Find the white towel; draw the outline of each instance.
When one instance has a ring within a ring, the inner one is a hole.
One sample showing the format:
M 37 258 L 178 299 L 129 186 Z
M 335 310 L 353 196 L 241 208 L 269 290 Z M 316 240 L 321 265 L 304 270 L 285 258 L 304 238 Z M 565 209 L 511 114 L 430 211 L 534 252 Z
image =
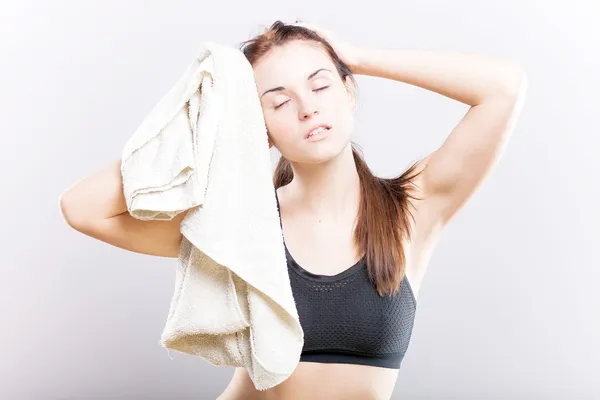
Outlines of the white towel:
M 275 196 L 265 123 L 251 65 L 239 49 L 206 41 L 201 52 L 170 91 L 155 106 L 123 147 L 121 168 L 124 193 L 130 215 L 143 220 L 157 219 L 168 220 L 184 210 L 190 210 L 180 225 L 183 234 L 177 266 L 174 292 L 160 344 L 167 348 L 199 356 L 216 366 L 244 366 L 258 391 L 272 388 L 289 377 L 299 361 L 304 339 L 291 289 Z

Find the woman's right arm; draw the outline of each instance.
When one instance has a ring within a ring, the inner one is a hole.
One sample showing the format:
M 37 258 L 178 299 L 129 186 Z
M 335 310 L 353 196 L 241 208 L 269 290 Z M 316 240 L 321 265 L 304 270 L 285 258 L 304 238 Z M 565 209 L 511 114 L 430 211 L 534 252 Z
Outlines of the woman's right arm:
M 157 220 L 144 221 L 136 219 L 129 214 L 123 192 L 121 169 L 121 161 L 118 160 L 95 172 L 75 182 L 61 194 L 59 201 L 60 209 L 65 220 L 72 228 L 84 234 L 123 249 L 143 254 L 167 257 L 178 257 L 181 239 L 180 224 L 188 211 L 182 212 L 169 221 Z

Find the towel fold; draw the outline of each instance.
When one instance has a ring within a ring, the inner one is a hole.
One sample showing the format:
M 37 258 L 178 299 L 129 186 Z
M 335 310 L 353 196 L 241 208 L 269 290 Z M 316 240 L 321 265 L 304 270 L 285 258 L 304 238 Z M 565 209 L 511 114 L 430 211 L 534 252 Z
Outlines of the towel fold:
M 183 75 L 149 113 L 123 148 L 121 168 L 124 194 L 129 213 L 140 220 L 169 220 L 183 211 L 189 210 L 180 227 L 183 234 L 175 277 L 175 288 L 160 343 L 166 348 L 202 357 L 213 365 L 245 367 L 256 388 L 261 391 L 275 386 L 289 377 L 299 361 L 303 343 L 303 334 L 291 289 L 275 196 L 265 123 L 251 65 L 240 50 L 206 41 L 199 56 L 188 66 Z

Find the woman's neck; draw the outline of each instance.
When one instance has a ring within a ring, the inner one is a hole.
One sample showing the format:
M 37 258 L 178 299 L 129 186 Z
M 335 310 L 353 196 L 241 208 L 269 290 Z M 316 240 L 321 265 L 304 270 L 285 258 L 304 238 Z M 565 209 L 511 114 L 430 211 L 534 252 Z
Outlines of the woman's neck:
M 339 216 L 347 215 L 347 211 L 357 209 L 360 198 L 360 182 L 350 143 L 337 157 L 327 162 L 316 164 L 293 164 L 294 177 L 286 190 L 291 201 L 298 207 L 304 211 L 319 215 Z

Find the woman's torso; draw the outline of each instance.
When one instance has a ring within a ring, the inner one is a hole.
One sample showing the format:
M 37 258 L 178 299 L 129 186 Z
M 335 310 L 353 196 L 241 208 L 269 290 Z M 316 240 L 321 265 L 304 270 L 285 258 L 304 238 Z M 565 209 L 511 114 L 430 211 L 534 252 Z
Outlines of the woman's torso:
M 327 363 L 307 362 L 301 360 L 290 377 L 274 388 L 264 391 L 257 391 L 244 368 L 236 368 L 232 380 L 218 400 L 287 400 L 306 399 L 317 400 L 321 399 L 334 400 L 339 399 L 388 400 L 393 392 L 399 369 L 380 366 L 345 363 Z M 291 278 L 297 291 L 300 284 L 319 284 L 318 282 L 295 276 L 295 272 L 312 277 L 323 277 L 327 282 L 323 286 L 327 290 L 336 286 L 363 282 L 366 271 L 361 266 L 362 255 L 356 254 L 352 236 L 353 222 L 351 217 L 346 226 L 338 223 L 334 226 L 319 226 L 317 230 L 312 222 L 282 215 L 284 236 Z M 437 236 L 431 221 L 427 220 L 428 213 L 417 207 L 414 213 L 411 241 L 404 244 L 406 267 L 404 281 L 401 288 L 407 291 L 402 304 L 377 299 L 368 292 L 373 306 L 383 313 L 388 304 L 407 308 L 406 321 L 396 320 L 394 324 L 404 324 L 404 329 L 411 328 L 415 310 L 411 306 L 416 300 L 421 282 Z M 406 350 L 411 334 L 403 331 L 404 337 L 388 345 L 387 349 L 391 351 L 395 350 L 400 354 Z M 278 189 L 278 198 L 282 200 L 282 189 Z M 351 292 L 346 292 L 345 296 L 352 296 Z

